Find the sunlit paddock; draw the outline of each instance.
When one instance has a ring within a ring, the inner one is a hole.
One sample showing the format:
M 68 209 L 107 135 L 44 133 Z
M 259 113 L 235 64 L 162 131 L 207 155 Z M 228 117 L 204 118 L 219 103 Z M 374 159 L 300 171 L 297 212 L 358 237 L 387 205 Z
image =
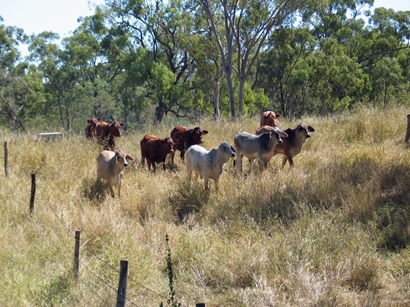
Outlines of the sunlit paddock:
M 166 123 L 140 131 L 124 133 L 117 141 L 117 147 L 135 158 L 124 171 L 121 198 L 112 198 L 105 187 L 96 186 L 96 157 L 101 146 L 81 136 L 65 135 L 60 141 L 38 142 L 35 134 L 19 135 L 0 132 L 2 139 L 8 146 L 8 177 L 3 171 L 0 189 L 1 226 L 1 273 L 0 302 L 2 306 L 34 306 L 38 305 L 91 306 L 114 305 L 116 301 L 120 261 L 126 259 L 129 263 L 127 305 L 156 306 L 170 298 L 170 281 L 167 272 L 167 250 L 165 238 L 168 233 L 174 281 L 175 301 L 184 306 L 193 306 L 197 303 L 204 303 L 208 306 L 364 306 L 405 306 L 410 304 L 410 147 L 404 143 L 408 110 L 401 108 L 391 108 L 380 118 L 380 109 L 362 109 L 350 114 L 289 120 L 280 118 L 280 128 L 294 128 L 302 120 L 316 129 L 305 143 L 301 153 L 294 158 L 295 167 L 281 169 L 281 155 L 273 157 L 267 170 L 260 174 L 255 160 L 252 166 L 244 159 L 244 174 L 237 174 L 232 160 L 225 164 L 217 192 L 211 179 L 209 192 L 205 191 L 203 179 L 192 183 L 188 189 L 185 165 L 176 153 L 174 166 L 164 172 L 159 167 L 155 173 L 141 166 L 139 142 L 146 133 L 167 137 L 174 126 Z M 255 133 L 260 120 L 253 118 L 235 122 L 202 121 L 199 125 L 209 130 L 203 146 L 208 149 L 218 146 L 221 141 L 233 142 L 233 136 L 241 130 Z M 80 261 L 79 276 L 75 278 L 73 262 L 76 229 L 81 231 Z M 29 211 L 32 173 L 37 177 L 33 213 Z

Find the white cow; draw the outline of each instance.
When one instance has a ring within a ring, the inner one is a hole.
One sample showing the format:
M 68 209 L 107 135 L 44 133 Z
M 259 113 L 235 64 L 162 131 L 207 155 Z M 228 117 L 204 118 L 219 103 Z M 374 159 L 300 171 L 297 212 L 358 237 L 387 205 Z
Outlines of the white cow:
M 209 151 L 203 147 L 198 145 L 194 145 L 190 146 L 186 153 L 185 157 L 187 170 L 187 177 L 188 185 L 190 185 L 192 171 L 194 171 L 196 178 L 200 177 L 201 179 L 204 178 L 205 186 L 205 190 L 209 190 L 209 184 L 208 182 L 209 178 L 213 179 L 215 183 L 216 190 L 218 190 L 218 182 L 219 178 L 222 173 L 223 164 L 225 164 L 230 158 L 235 157 L 236 150 L 230 145 L 226 142 L 222 142 L 218 148 L 214 148 Z
M 247 157 L 251 163 L 254 159 L 258 159 L 260 171 L 261 170 L 265 169 L 270 160 L 274 154 L 274 149 L 276 145 L 283 142 L 281 137 L 285 138 L 288 136 L 285 132 L 281 131 L 278 127 L 274 126 L 269 132 L 264 133 L 260 135 L 256 135 L 246 132 L 241 132 L 234 137 L 234 142 L 237 152 L 236 166 L 242 172 L 242 160 L 243 156 Z
M 112 197 L 115 197 L 113 186 L 117 186 L 118 192 L 118 196 L 120 197 L 122 171 L 128 164 L 128 160 L 133 160 L 133 158 L 122 151 L 115 152 L 108 150 L 104 150 L 99 153 L 97 160 L 97 183 L 101 183 L 101 179 L 105 179 L 108 183 L 109 189 Z

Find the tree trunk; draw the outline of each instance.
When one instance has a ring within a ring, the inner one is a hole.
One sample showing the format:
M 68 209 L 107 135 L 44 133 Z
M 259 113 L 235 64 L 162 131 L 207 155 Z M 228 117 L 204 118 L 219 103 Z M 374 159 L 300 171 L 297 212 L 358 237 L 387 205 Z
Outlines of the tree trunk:
M 165 112 L 165 106 L 163 102 L 163 98 L 161 97 L 159 97 L 159 105 L 156 107 L 155 112 L 155 123 L 160 123 L 162 120 L 164 116 Z
M 239 83 L 238 101 L 239 105 L 239 117 L 241 118 L 243 117 L 244 103 L 244 92 L 245 82 L 246 78 L 240 78 Z
M 219 105 L 220 95 L 220 76 L 217 76 L 215 80 L 215 84 L 216 84 L 214 92 L 213 102 L 214 110 L 214 119 L 217 121 L 219 121 L 221 116 L 220 111 Z

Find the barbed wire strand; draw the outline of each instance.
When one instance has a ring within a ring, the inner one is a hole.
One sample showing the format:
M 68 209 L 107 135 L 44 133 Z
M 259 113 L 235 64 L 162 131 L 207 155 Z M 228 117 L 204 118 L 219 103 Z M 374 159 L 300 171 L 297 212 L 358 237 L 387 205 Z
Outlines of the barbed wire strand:
M 71 237 L 75 239 L 75 236 L 71 233 L 75 231 L 74 227 L 66 225 L 63 221 L 58 215 L 55 207 L 53 207 L 52 202 L 49 201 L 49 206 L 57 219 L 69 232 Z M 159 297 L 163 299 L 168 299 L 165 295 L 161 294 L 150 288 L 135 280 L 129 276 L 128 275 L 128 279 L 136 284 L 142 288 L 153 293 Z M 95 254 L 90 256 L 95 258 L 113 270 L 117 273 L 119 273 L 119 270 L 112 265 L 107 262 L 96 255 Z M 57 249 L 61 249 L 55 243 L 51 240 Z M 89 272 L 93 273 L 90 269 L 83 265 Z M 106 243 L 105 242 L 99 238 L 98 239 L 104 244 Z M 111 286 L 107 285 L 102 281 L 105 285 L 106 287 L 110 287 Z M 66 256 L 65 260 L 68 260 L 67 256 Z M 41 195 L 41 191 L 40 189 L 40 193 Z
M 102 284 L 108 289 L 114 291 L 116 294 L 118 291 L 119 290 L 107 284 L 104 280 L 104 279 L 99 276 L 98 275 L 98 274 L 94 272 L 85 265 L 84 264 L 84 268 L 96 277 L 100 282 Z M 124 298 L 130 303 L 135 306 L 138 306 L 134 303 L 128 298 L 126 297 Z

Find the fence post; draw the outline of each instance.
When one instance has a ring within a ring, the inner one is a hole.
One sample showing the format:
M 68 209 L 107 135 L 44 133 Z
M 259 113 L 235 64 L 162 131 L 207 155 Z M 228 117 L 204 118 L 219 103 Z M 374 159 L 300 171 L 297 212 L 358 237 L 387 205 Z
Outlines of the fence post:
M 410 139 L 410 114 L 408 114 L 407 117 L 407 128 L 406 133 L 405 140 L 406 144 Z
M 82 233 L 78 230 L 76 230 L 75 233 L 75 243 L 74 262 L 74 269 L 75 277 L 77 280 L 79 275 L 80 257 L 80 233 Z
M 119 307 L 123 307 L 125 306 L 126 294 L 127 285 L 128 267 L 128 260 L 121 260 L 120 265 L 120 272 L 118 289 L 117 296 L 117 302 L 116 306 Z
M 36 175 L 37 174 L 33 173 L 31 175 L 31 189 L 30 206 L 30 217 L 33 214 L 34 210 L 35 190 L 36 192 Z
M 198 303 L 197 302 L 196 307 L 205 307 L 205 303 Z
M 8 143 L 6 142 L 4 142 L 4 160 L 5 174 L 7 178 L 8 176 Z

